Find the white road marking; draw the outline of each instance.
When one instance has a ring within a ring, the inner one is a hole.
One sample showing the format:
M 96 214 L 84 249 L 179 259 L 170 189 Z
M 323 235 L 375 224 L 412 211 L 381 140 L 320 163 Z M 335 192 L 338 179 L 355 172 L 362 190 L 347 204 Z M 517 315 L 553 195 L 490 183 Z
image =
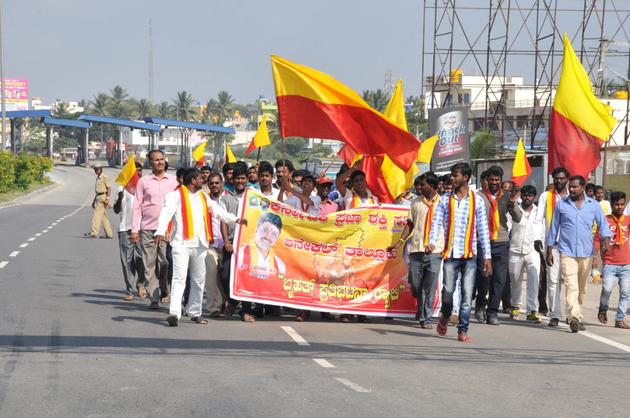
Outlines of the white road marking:
M 28 246 L 30 244 L 26 243 L 23 243 L 18 247 L 23 248 L 24 248 Z
M 14 251 L 8 255 L 10 256 L 8 257 L 16 257 L 19 253 L 19 251 Z
M 630 346 L 623 344 L 617 342 L 612 340 L 587 331 L 583 331 L 578 333 L 596 341 L 597 341 L 619 349 L 626 352 L 630 353 Z
M 28 241 L 32 241 L 36 240 L 36 237 L 32 237 L 27 240 Z
M 333 365 L 325 359 L 317 358 L 313 358 L 313 361 L 323 368 L 335 368 L 335 366 Z
M 347 379 L 337 377 L 334 379 L 343 384 L 356 392 L 363 393 L 368 393 L 372 391 L 361 386 Z
M 4 261 L 0 262 L 0 269 L 4 268 L 9 262 L 7 261 Z
M 306 340 L 295 331 L 292 327 L 288 326 L 281 326 L 282 329 L 299 345 L 306 346 L 310 345 Z
M 40 232 L 43 234 L 49 232 L 47 231 L 49 230 L 45 229 Z
M 53 226 L 57 225 L 57 222 L 55 222 L 50 225 Z
M 42 235 L 42 233 L 37 233 L 33 235 L 36 237 L 38 237 Z

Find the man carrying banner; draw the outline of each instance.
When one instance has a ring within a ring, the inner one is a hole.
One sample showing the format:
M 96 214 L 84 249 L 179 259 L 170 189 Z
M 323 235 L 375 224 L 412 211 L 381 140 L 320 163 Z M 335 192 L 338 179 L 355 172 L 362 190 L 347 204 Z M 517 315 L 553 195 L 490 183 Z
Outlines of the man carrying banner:
M 345 204 L 345 210 L 348 210 L 361 207 L 378 205 L 378 200 L 367 187 L 366 178 L 365 173 L 357 168 L 359 161 L 336 178 L 335 183 L 338 191 L 343 197 Z M 349 177 L 352 190 L 346 187 L 346 181 Z
M 557 247 L 560 254 L 560 268 L 562 281 L 566 286 L 566 300 L 567 314 L 571 331 L 575 333 L 585 329 L 582 320 L 582 306 L 586 291 L 586 282 L 591 273 L 592 256 L 594 251 L 591 225 L 597 224 L 602 243 L 601 248 L 604 253 L 609 249 L 612 235 L 602 209 L 596 200 L 586 197 L 584 190 L 586 182 L 583 176 L 577 175 L 571 177 L 569 183 L 569 197 L 558 201 L 554 211 L 550 229 L 547 239 L 547 263 L 550 267 L 555 263 L 552 254 L 553 248 Z
M 431 320 L 435 290 L 442 262 L 441 255 L 444 248 L 444 236 L 442 232 L 438 233 L 436 244 L 432 251 L 428 251 L 429 238 L 434 213 L 440 197 L 437 192 L 438 178 L 433 172 L 427 172 L 415 178 L 414 183 L 415 192 L 419 196 L 412 201 L 406 225 L 398 242 L 387 250 L 391 251 L 397 249 L 411 237 L 411 241 L 409 249 L 409 280 L 418 304 L 418 318 L 421 329 L 432 329 Z
M 225 222 L 246 224 L 245 219 L 238 219 L 213 201 L 201 190 L 203 183 L 202 174 L 195 168 L 191 168 L 184 171 L 183 187 L 166 195 L 163 209 L 160 214 L 155 237 L 156 243 L 166 239 L 166 233 L 170 222 L 173 221 L 173 234 L 171 240 L 174 267 L 170 305 L 167 320 L 169 326 L 177 326 L 181 315 L 182 299 L 186 283 L 186 276 L 189 271 L 191 279 L 191 289 L 187 309 L 188 315 L 192 321 L 198 324 L 207 324 L 207 320 L 201 318 L 203 293 L 205 277 L 205 259 L 208 253 L 208 248 L 214 241 L 212 222 L 215 216 Z
M 448 321 L 452 313 L 454 287 L 459 274 L 461 274 L 461 290 L 462 294 L 459 314 L 458 331 L 458 340 L 464 342 L 470 342 L 468 334 L 472 296 L 477 268 L 476 257 L 477 241 L 480 241 L 484 259 L 484 272 L 487 278 L 492 275 L 491 251 L 486 211 L 483 201 L 469 188 L 468 183 L 473 171 L 468 163 L 456 163 L 451 168 L 451 179 L 453 191 L 441 197 L 436 207 L 431 226 L 429 243 L 425 248 L 428 253 L 434 252 L 439 240 L 443 235 L 445 242 L 445 247 L 441 255 L 444 260 L 443 273 L 442 307 L 437 327 L 438 334 L 442 336 L 447 334 Z
M 568 170 L 563 167 L 557 167 L 552 171 L 553 189 L 542 194 L 538 202 L 534 227 L 536 232 L 535 238 L 534 247 L 537 252 L 543 252 L 543 244 L 546 240 L 551 224 L 552 216 L 558 201 L 568 196 L 568 184 L 569 174 Z M 558 327 L 562 309 L 561 304 L 560 260 L 560 255 L 557 249 L 554 248 L 551 253 L 553 260 L 552 264 L 547 263 L 547 282 L 548 304 L 550 320 L 549 327 Z
M 487 187 L 482 190 L 479 195 L 487 210 L 488 225 L 491 245 L 492 273 L 489 280 L 482 274 L 477 274 L 477 294 L 475 306 L 475 314 L 479 319 L 479 314 L 485 309 L 487 301 L 487 323 L 493 325 L 499 325 L 498 312 L 508 277 L 509 234 L 507 221 L 508 213 L 514 223 L 521 222 L 521 209 L 515 205 L 517 194 L 509 192 L 505 193 L 501 187 L 503 172 L 500 166 L 491 166 L 487 171 Z M 480 260 L 479 270 L 483 267 L 484 260 Z M 489 292 L 489 299 L 485 298 Z

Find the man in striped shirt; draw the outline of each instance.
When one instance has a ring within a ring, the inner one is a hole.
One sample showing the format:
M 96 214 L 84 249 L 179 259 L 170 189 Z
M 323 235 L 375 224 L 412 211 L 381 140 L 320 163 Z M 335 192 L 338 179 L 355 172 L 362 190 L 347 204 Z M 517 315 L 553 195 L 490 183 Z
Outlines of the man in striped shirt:
M 466 163 L 457 163 L 451 167 L 451 180 L 453 191 L 442 196 L 436 206 L 430 233 L 429 244 L 426 248 L 426 252 L 431 253 L 434 249 L 443 230 L 445 242 L 445 248 L 442 254 L 444 261 L 443 274 L 442 306 L 437 328 L 438 335 L 446 335 L 449 319 L 452 313 L 453 303 L 453 294 L 457 277 L 461 273 L 461 300 L 458 326 L 458 340 L 464 342 L 470 342 L 468 333 L 472 296 L 477 268 L 476 259 L 477 240 L 480 241 L 484 259 L 484 272 L 487 278 L 492 274 L 491 253 L 487 216 L 484 203 L 468 186 L 472 173 L 470 165 Z

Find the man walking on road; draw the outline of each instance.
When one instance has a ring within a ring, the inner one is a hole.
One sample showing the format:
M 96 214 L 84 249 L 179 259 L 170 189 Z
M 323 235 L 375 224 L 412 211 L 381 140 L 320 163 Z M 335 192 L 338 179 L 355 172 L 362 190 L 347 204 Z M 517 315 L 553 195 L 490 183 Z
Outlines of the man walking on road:
M 591 273 L 591 266 L 594 250 L 593 243 L 592 226 L 596 221 L 602 242 L 602 252 L 608 251 L 612 235 L 601 207 L 596 200 L 585 196 L 584 188 L 586 182 L 584 177 L 577 175 L 571 177 L 569 183 L 569 197 L 557 202 L 553 215 L 550 229 L 547 239 L 547 263 L 550 267 L 554 265 L 553 248 L 557 247 L 560 254 L 560 271 L 562 281 L 566 287 L 566 308 L 571 331 L 575 333 L 581 330 L 585 330 L 583 323 L 582 306 L 586 291 L 587 280 Z
M 129 300 L 133 300 L 133 291 L 135 286 L 139 298 L 143 298 L 146 296 L 144 267 L 142 259 L 142 250 L 139 242 L 131 242 L 131 236 L 132 214 L 133 204 L 135 200 L 135 195 L 126 190 L 124 186 L 120 186 L 117 195 L 117 199 L 113 208 L 115 213 L 120 213 L 120 220 L 118 233 L 119 243 L 119 250 L 126 290 L 126 294 L 122 299 Z M 142 165 L 138 162 L 135 163 L 137 175 L 142 177 Z
M 472 296 L 477 268 L 476 257 L 477 241 L 480 241 L 484 259 L 483 267 L 486 277 L 490 277 L 492 273 L 491 252 L 487 218 L 484 202 L 467 186 L 473 171 L 468 163 L 457 163 L 451 167 L 451 174 L 452 192 L 446 194 L 441 197 L 435 211 L 431 226 L 429 243 L 425 248 L 426 253 L 434 252 L 443 230 L 445 245 L 442 257 L 444 259 L 443 274 L 442 306 L 437 328 L 438 335 L 446 336 L 449 319 L 452 313 L 453 303 L 453 294 L 457 278 L 461 273 L 461 300 L 458 326 L 458 340 L 464 342 L 470 342 L 468 334 Z
M 92 221 L 91 232 L 84 234 L 85 237 L 90 238 L 97 238 L 102 223 L 105 236 L 99 237 L 102 238 L 111 239 L 113 235 L 110 223 L 107 214 L 107 209 L 109 206 L 109 201 L 111 194 L 111 186 L 107 177 L 102 172 L 102 167 L 94 167 L 94 171 L 97 177 L 95 184 L 95 196 L 91 207 L 94 209 Z
M 534 227 L 537 235 L 535 235 L 534 247 L 537 252 L 543 253 L 543 244 L 549 236 L 549 231 L 553 213 L 558 202 L 569 195 L 567 186 L 569 177 L 569 171 L 562 167 L 557 167 L 552 171 L 553 185 L 553 189 L 542 194 L 539 200 L 536 213 L 535 223 Z M 550 320 L 549 327 L 558 327 L 562 309 L 561 304 L 560 258 L 558 250 L 554 248 L 551 252 L 552 258 L 552 264 L 547 266 L 547 284 L 548 304 Z
M 477 294 L 475 306 L 475 314 L 478 319 L 483 317 L 482 312 L 485 308 L 487 301 L 487 323 L 493 325 L 499 325 L 498 312 L 508 278 L 509 236 L 507 219 L 508 213 L 514 223 L 518 223 L 521 219 L 521 211 L 519 206 L 515 205 L 517 194 L 512 192 L 506 192 L 501 188 L 503 172 L 500 166 L 491 166 L 487 171 L 487 181 L 488 187 L 482 190 L 479 195 L 487 210 L 488 226 L 491 245 L 492 273 L 489 280 L 482 274 L 477 273 Z M 478 270 L 483 267 L 483 260 L 481 260 Z M 489 292 L 489 298 L 486 297 Z
M 630 329 L 630 325 L 624 322 L 624 318 L 627 310 L 630 293 L 630 218 L 623 214 L 626 202 L 626 195 L 622 192 L 612 192 L 611 197 L 612 213 L 605 218 L 611 231 L 614 235 L 609 251 L 603 253 L 603 283 L 600 300 L 598 319 L 601 323 L 606 324 L 608 307 L 611 292 L 615 284 L 619 283 L 619 302 L 615 317 L 615 328 Z
M 212 200 L 201 190 L 203 183 L 202 174 L 195 168 L 189 168 L 184 172 L 183 183 L 182 187 L 166 195 L 164 205 L 161 211 L 155 236 L 157 244 L 166 239 L 166 233 L 170 222 L 173 221 L 173 233 L 171 240 L 173 259 L 173 274 L 171 298 L 167 321 L 170 326 L 177 326 L 181 316 L 182 304 L 182 299 L 186 285 L 186 276 L 190 272 L 191 284 L 190 293 L 187 308 L 188 315 L 194 323 L 207 324 L 207 320 L 201 318 L 202 308 L 202 301 L 205 279 L 205 259 L 208 253 L 208 247 L 214 243 L 214 236 L 212 224 L 214 216 L 225 222 L 234 223 L 237 219 Z
M 141 178 L 136 187 L 135 201 L 133 207 L 131 234 L 131 239 L 133 243 L 141 242 L 146 277 L 148 284 L 148 293 L 151 301 L 149 309 L 158 309 L 160 298 L 160 284 L 157 276 L 158 268 L 162 271 L 167 270 L 166 250 L 167 244 L 166 239 L 156 242 L 154 235 L 158 225 L 158 221 L 166 194 L 175 190 L 178 185 L 176 178 L 165 171 L 165 160 L 163 152 L 159 150 L 151 150 L 149 154 L 149 160 L 152 173 Z

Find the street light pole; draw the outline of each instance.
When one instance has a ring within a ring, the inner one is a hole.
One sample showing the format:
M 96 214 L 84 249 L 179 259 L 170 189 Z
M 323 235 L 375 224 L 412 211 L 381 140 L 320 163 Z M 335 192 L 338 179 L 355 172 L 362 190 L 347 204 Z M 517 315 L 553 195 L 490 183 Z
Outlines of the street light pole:
M 5 89 L 4 64 L 2 44 L 3 21 L 2 18 L 2 0 L 0 0 L 0 80 L 1 84 L 0 93 L 1 118 L 2 140 L 2 148 L 6 147 L 6 112 Z M 15 153 L 15 144 L 11 143 L 11 151 Z

